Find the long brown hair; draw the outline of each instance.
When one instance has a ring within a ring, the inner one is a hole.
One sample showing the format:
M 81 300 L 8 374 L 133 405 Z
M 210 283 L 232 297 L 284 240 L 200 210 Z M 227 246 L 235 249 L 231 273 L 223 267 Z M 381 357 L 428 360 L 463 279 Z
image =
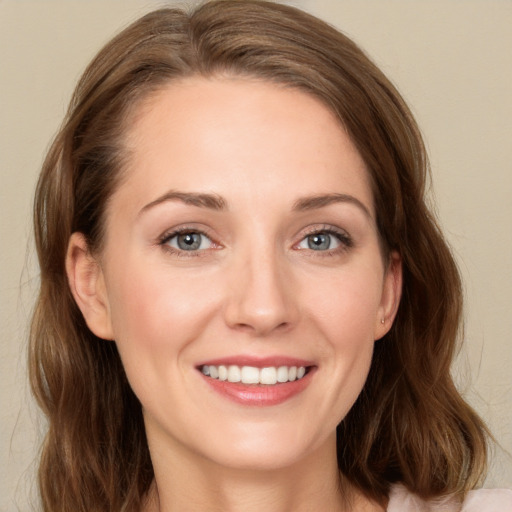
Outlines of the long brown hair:
M 45 160 L 37 188 L 34 211 L 35 234 L 41 273 L 41 288 L 31 328 L 30 374 L 33 391 L 48 419 L 48 433 L 43 446 L 39 478 L 44 511 L 138 511 L 154 477 L 139 403 L 129 386 L 114 342 L 98 339 L 88 329 L 70 293 L 65 271 L 66 246 L 73 231 L 83 232 L 92 251 L 101 250 L 106 203 L 120 180 L 128 156 L 123 149 L 123 134 L 140 101 L 170 81 L 191 75 L 208 76 L 223 74 L 253 77 L 304 90 L 318 98 L 339 117 L 366 163 L 373 190 L 380 236 L 386 251 L 395 250 L 401 255 L 404 273 L 403 294 L 397 317 L 389 333 L 376 344 L 370 374 L 360 397 L 338 428 L 338 459 L 341 472 L 367 495 L 384 503 L 391 484 L 399 481 L 424 498 L 450 493 L 463 493 L 476 485 L 485 468 L 486 450 L 485 427 L 457 392 L 449 372 L 456 347 L 461 314 L 461 284 L 455 263 L 424 198 L 428 164 L 422 139 L 412 115 L 393 85 L 351 40 L 323 22 L 292 7 L 256 0 L 220 0 L 206 3 L 190 13 L 175 9 L 162 9 L 146 15 L 119 34 L 93 60 L 79 82 L 63 124 Z

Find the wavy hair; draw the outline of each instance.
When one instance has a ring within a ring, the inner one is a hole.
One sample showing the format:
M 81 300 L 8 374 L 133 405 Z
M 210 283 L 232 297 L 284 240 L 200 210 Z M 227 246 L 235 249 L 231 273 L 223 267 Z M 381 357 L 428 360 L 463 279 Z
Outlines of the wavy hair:
M 140 403 L 130 389 L 114 342 L 99 339 L 90 332 L 70 292 L 65 271 L 66 248 L 72 232 L 83 232 L 92 251 L 101 250 L 106 204 L 119 182 L 128 157 L 123 148 L 123 135 L 140 102 L 174 80 L 190 76 L 232 75 L 254 77 L 304 91 L 322 101 L 337 117 L 364 158 L 371 180 L 380 235 L 385 251 L 397 251 L 402 257 L 404 277 L 402 298 L 394 325 L 385 337 L 376 344 L 369 377 L 358 400 L 338 428 L 338 461 L 341 472 L 368 496 L 385 503 L 391 484 L 399 481 L 424 498 L 450 493 L 462 494 L 477 484 L 486 466 L 486 428 L 457 392 L 449 372 L 458 341 L 462 302 L 461 283 L 454 260 L 425 201 L 425 187 L 430 173 L 422 137 L 408 107 L 392 84 L 351 40 L 324 22 L 290 6 L 256 0 L 220 0 L 208 2 L 190 12 L 168 8 L 149 13 L 121 32 L 98 53 L 79 81 L 65 119 L 46 157 L 36 190 L 34 213 L 35 237 L 39 259 L 41 284 L 30 335 L 30 377 L 33 391 L 48 420 L 48 431 L 43 445 L 39 473 L 40 493 L 45 512 L 139 511 L 154 477 L 145 434 Z

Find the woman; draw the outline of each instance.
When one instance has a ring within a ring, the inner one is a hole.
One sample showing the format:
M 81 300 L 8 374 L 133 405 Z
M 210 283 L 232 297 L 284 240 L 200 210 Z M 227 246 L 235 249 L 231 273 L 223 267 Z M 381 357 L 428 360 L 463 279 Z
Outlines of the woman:
M 290 7 L 258 1 L 211 1 L 190 14 L 169 8 L 149 14 L 115 37 L 90 64 L 77 88 L 65 121 L 45 161 L 36 194 L 35 227 L 41 270 L 41 290 L 32 326 L 31 364 L 33 389 L 50 422 L 39 471 L 44 510 L 170 511 L 175 510 L 312 510 L 375 511 L 424 510 L 428 502 L 439 510 L 485 510 L 482 492 L 467 493 L 478 484 L 486 466 L 485 427 L 456 391 L 449 373 L 461 314 L 461 287 L 455 263 L 423 199 L 428 164 L 420 134 L 408 109 L 392 85 L 350 40 L 319 20 Z M 505 511 L 511 494 L 496 491 L 484 500 L 495 499 Z

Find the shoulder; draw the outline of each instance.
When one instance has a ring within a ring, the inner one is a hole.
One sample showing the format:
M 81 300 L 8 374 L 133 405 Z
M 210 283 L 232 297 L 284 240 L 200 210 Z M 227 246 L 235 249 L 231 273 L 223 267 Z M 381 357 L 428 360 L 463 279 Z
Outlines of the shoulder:
M 463 504 L 461 512 L 508 512 L 512 511 L 512 490 L 506 489 L 481 489 L 469 492 Z
M 463 503 L 451 497 L 442 498 L 426 501 L 411 493 L 402 485 L 394 485 L 391 490 L 387 512 L 512 512 L 512 490 L 502 489 L 483 489 L 470 491 L 466 497 Z

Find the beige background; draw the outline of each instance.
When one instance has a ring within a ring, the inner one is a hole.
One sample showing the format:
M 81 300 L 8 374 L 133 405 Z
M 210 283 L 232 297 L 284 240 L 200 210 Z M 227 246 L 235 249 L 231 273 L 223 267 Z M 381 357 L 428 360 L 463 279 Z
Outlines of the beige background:
M 294 3 L 311 11 L 347 32 L 372 55 L 409 101 L 425 134 L 433 166 L 435 196 L 440 216 L 463 272 L 467 297 L 465 347 L 456 369 L 457 378 L 472 404 L 485 417 L 500 444 L 487 485 L 512 486 L 512 200 L 512 2 L 507 0 L 298 0 Z M 0 378 L 0 511 L 26 510 L 34 485 L 34 460 L 37 454 L 37 443 L 44 426 L 30 397 L 25 374 L 27 324 L 37 283 L 37 270 L 31 240 L 30 211 L 34 185 L 45 149 L 60 123 L 74 84 L 89 59 L 118 29 L 161 2 L 142 1 L 0 0 Z

